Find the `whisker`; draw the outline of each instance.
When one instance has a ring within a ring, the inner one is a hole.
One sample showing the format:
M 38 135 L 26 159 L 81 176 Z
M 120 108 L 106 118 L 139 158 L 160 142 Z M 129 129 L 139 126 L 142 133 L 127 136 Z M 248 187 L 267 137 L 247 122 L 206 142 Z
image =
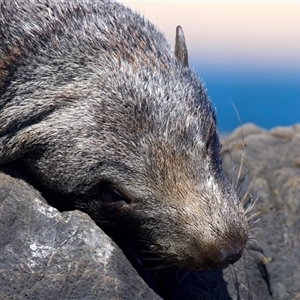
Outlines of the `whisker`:
M 243 257 L 244 267 L 245 265 L 245 271 L 246 281 L 248 289 L 248 298 L 249 300 L 253 299 L 253 294 L 252 296 L 251 290 L 249 276 L 247 266 L 245 255 Z M 249 254 L 249 249 L 248 252 Z
M 241 299 L 240 294 L 239 286 L 238 282 L 237 273 L 235 268 L 234 265 L 231 265 L 231 268 L 230 268 L 234 284 L 235 290 L 236 288 L 237 295 L 237 299 L 239 300 Z
M 166 261 L 165 260 L 162 264 L 156 267 L 148 268 L 147 269 L 152 271 L 156 271 L 155 274 L 156 277 L 158 271 L 165 269 L 169 269 L 175 265 L 171 263 L 169 263 Z
M 180 285 L 183 280 L 191 271 L 192 270 L 188 270 L 182 277 L 179 281 L 178 285 L 179 284 Z M 179 268 L 178 272 L 178 274 L 180 270 Z
M 260 218 L 254 221 L 254 222 L 249 225 L 252 226 L 259 222 L 260 220 Z M 253 219 L 252 218 L 251 216 L 250 219 L 247 220 Z
M 232 105 L 235 111 L 240 124 L 242 136 L 242 153 L 240 163 L 240 165 L 237 177 L 235 189 L 237 186 L 237 184 L 240 178 L 244 161 L 245 145 L 244 133 L 242 124 L 240 116 L 236 107 L 231 99 L 230 100 Z
M 235 186 L 236 185 L 235 178 L 235 166 L 233 158 L 231 154 L 227 140 L 224 137 L 224 141 L 226 145 L 227 149 L 230 159 L 232 167 L 232 175 L 231 182 L 232 186 Z
M 258 231 L 259 228 L 252 228 L 248 229 L 249 232 L 252 233 Z M 251 225 L 250 224 L 250 226 L 251 226 Z
M 245 214 L 247 215 L 252 212 L 253 207 L 255 206 L 258 200 L 258 197 L 253 198 L 252 196 L 249 201 L 249 204 L 247 200 L 247 205 L 248 205 L 245 209 Z
M 163 261 L 163 259 L 158 257 L 139 257 L 140 259 L 148 261 Z
M 258 190 L 254 191 L 256 192 L 250 193 L 250 189 L 251 190 L 254 180 L 255 176 L 255 173 L 252 177 L 252 178 L 249 184 L 248 185 L 244 195 L 240 201 L 243 203 L 244 203 L 248 195 L 249 197 L 249 194 L 251 198 L 257 197 L 256 196 L 258 192 Z

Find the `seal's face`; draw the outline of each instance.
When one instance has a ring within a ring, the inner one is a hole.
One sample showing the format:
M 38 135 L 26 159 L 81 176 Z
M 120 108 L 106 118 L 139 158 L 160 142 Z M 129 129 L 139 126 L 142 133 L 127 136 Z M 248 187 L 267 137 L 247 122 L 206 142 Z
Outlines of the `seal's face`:
M 118 70 L 113 88 L 96 90 L 87 100 L 84 95 L 90 88 L 87 84 L 78 101 L 69 101 L 66 106 L 62 105 L 35 126 L 35 123 L 14 137 L 23 148 L 23 142 L 29 144 L 28 148 L 21 158 L 34 177 L 45 189 L 55 192 L 63 198 L 69 197 L 76 200 L 76 207 L 86 212 L 107 232 L 113 235 L 119 235 L 144 244 L 154 253 L 179 266 L 198 270 L 214 268 L 223 268 L 236 261 L 240 257 L 248 238 L 247 220 L 235 193 L 224 176 L 221 165 L 219 141 L 216 130 L 216 118 L 202 86 L 191 72 L 175 66 L 168 78 L 160 71 L 144 69 L 136 71 L 132 69 Z M 94 76 L 89 83 L 93 87 L 100 79 Z M 125 76 L 134 72 L 134 76 Z M 124 84 L 124 77 L 128 79 Z M 8 146 L 15 145 L 11 142 Z
M 87 212 L 104 230 L 144 244 L 155 253 L 172 263 L 192 269 L 223 268 L 239 258 L 247 240 L 247 220 L 235 194 L 222 172 L 215 116 L 203 86 L 188 67 L 187 52 L 182 29 L 178 26 L 174 55 L 163 36 L 147 21 L 115 2 L 103 1 L 94 2 L 66 1 L 44 4 L 40 1 L 11 1 L 13 5 L 2 5 L 1 10 L 0 67 L 1 104 L 0 125 L 0 164 L 19 160 L 44 190 L 56 193 L 63 201 L 67 198 L 76 199 L 76 206 Z
M 240 259 L 248 238 L 247 220 L 242 207 L 232 187 L 224 176 L 221 165 L 219 140 L 215 128 L 214 118 L 211 118 L 211 123 L 206 130 L 204 135 L 200 137 L 201 142 L 196 143 L 196 137 L 190 136 L 194 147 L 178 147 L 171 143 L 177 140 L 177 146 L 182 136 L 162 140 L 162 138 L 144 138 L 139 141 L 139 147 L 132 152 L 127 152 L 126 159 L 115 161 L 105 170 L 110 175 L 93 190 L 94 195 L 91 200 L 81 204 L 88 213 L 93 216 L 97 223 L 109 233 L 116 234 L 144 244 L 154 253 L 172 263 L 184 268 L 199 270 L 224 268 Z M 190 144 L 185 139 L 184 144 Z M 154 139 L 156 143 L 151 144 Z
M 160 71 L 146 70 L 135 71 L 134 75 L 124 83 L 125 74 L 134 70 L 119 70 L 114 85 L 115 94 L 105 90 L 98 91 L 87 100 L 82 96 L 80 102 L 52 113 L 44 122 L 49 125 L 46 135 L 41 123 L 37 132 L 31 129 L 30 134 L 36 136 L 40 144 L 36 151 L 29 152 L 22 158 L 36 179 L 46 188 L 66 198 L 76 199 L 76 207 L 86 212 L 110 235 L 118 235 L 145 245 L 154 253 L 170 262 L 182 267 L 199 270 L 225 267 L 239 259 L 248 239 L 247 219 L 234 191 L 224 176 L 221 165 L 219 138 L 216 131 L 216 117 L 203 89 L 197 78 L 191 72 L 178 68 L 168 77 L 163 77 Z M 59 119 L 63 113 L 64 117 L 63 125 Z

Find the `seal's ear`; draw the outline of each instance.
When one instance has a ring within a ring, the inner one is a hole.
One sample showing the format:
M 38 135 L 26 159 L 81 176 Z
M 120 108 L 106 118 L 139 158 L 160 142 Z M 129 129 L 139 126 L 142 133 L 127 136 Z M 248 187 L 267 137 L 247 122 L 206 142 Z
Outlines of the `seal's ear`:
M 176 29 L 175 49 L 175 57 L 180 64 L 184 67 L 188 68 L 188 54 L 185 39 L 183 31 L 181 26 L 177 26 Z

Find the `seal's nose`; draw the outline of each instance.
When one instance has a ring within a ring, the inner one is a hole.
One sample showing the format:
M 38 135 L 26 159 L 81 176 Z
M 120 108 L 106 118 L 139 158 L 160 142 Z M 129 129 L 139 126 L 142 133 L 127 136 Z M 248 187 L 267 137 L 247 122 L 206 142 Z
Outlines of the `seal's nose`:
M 235 253 L 227 257 L 227 261 L 229 264 L 233 264 L 238 261 L 241 257 L 242 255 L 242 250 L 241 252 Z
M 236 262 L 241 258 L 243 251 L 243 249 L 237 251 L 235 248 L 235 251 L 224 251 L 220 256 L 217 263 L 217 268 L 223 269 L 228 267 L 230 264 L 234 264 Z

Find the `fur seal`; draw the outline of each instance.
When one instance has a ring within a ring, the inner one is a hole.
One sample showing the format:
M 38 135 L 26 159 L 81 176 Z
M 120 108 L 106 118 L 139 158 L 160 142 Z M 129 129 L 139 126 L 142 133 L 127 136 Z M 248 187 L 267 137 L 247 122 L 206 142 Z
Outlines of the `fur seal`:
M 14 0 L 0 0 L 0 164 L 14 163 L 26 170 L 39 185 L 43 192 L 51 194 L 56 200 L 74 203 L 75 207 L 87 212 L 108 234 L 124 236 L 129 240 L 140 242 L 156 255 L 179 267 L 197 270 L 225 268 L 239 259 L 248 239 L 248 220 L 235 191 L 223 174 L 220 147 L 216 124 L 216 116 L 203 85 L 189 67 L 184 35 L 181 27 L 177 27 L 175 53 L 171 48 L 163 35 L 149 22 L 121 4 L 105 0 L 34 0 L 30 1 Z

